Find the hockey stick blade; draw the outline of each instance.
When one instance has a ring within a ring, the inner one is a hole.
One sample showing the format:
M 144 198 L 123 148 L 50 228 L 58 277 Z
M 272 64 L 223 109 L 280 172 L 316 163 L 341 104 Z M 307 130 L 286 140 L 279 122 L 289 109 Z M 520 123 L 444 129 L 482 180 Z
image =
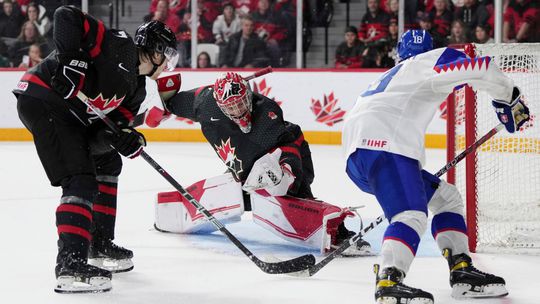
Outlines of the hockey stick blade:
M 143 149 L 139 155 L 157 172 L 163 177 L 191 204 L 211 223 L 220 231 L 255 264 L 263 271 L 267 273 L 274 274 L 293 272 L 303 270 L 309 267 L 315 263 L 315 257 L 312 255 L 305 255 L 298 258 L 276 263 L 267 263 L 259 259 L 242 243 L 218 220 L 202 205 L 188 192 L 163 168 L 148 154 Z M 90 109 L 112 130 L 116 133 L 120 132 L 119 127 L 107 116 L 98 108 L 90 102 L 85 94 L 79 91 L 77 97 Z
M 362 231 L 348 239 L 339 247 L 333 251 L 324 258 L 319 262 L 305 270 L 300 271 L 288 274 L 288 275 L 299 277 L 310 277 L 317 273 L 321 269 L 351 246 L 355 244 L 364 236 L 370 231 L 379 225 L 385 218 L 384 216 L 380 216 L 377 218 L 362 230 Z
M 314 256 L 311 254 L 307 254 L 290 260 L 275 262 L 265 262 L 261 260 L 254 256 L 252 260 L 260 269 L 266 273 L 273 274 L 288 274 L 298 272 L 307 271 L 310 267 L 314 266 L 316 261 Z

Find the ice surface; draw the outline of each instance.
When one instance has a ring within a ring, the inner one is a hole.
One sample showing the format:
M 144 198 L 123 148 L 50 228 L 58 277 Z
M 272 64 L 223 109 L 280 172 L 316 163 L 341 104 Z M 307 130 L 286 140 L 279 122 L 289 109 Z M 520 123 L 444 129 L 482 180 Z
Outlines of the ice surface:
M 252 304 L 373 303 L 374 278 L 371 268 L 377 257 L 335 260 L 312 278 L 299 278 L 265 274 L 255 266 L 220 233 L 185 236 L 159 233 L 153 229 L 154 201 L 157 192 L 173 190 L 143 159 L 124 160 L 124 168 L 120 180 L 116 243 L 134 250 L 135 268 L 132 272 L 114 275 L 112 292 L 102 294 L 62 295 L 53 293 L 56 246 L 55 210 L 61 191 L 50 186 L 38 158 L 32 143 L 4 143 L 0 144 L 0 183 L 2 187 L 0 197 L 0 234 L 1 238 L 0 263 L 0 303 L 62 304 L 99 303 L 143 303 Z M 451 300 L 446 263 L 441 257 L 430 235 L 425 234 L 417 257 L 405 282 L 433 293 L 437 303 L 538 303 L 533 291 L 540 286 L 536 278 L 540 268 L 540 256 L 527 256 L 482 254 L 473 255 L 478 268 L 501 275 L 506 279 L 510 295 L 502 299 L 459 301 Z M 340 148 L 336 146 L 322 146 L 313 145 L 312 149 L 316 175 L 313 190 L 319 198 L 341 206 L 366 205 L 361 211 L 365 221 L 370 221 L 382 213 L 373 197 L 358 190 L 346 176 Z M 207 144 L 166 143 L 150 143 L 147 151 L 176 179 L 185 186 L 204 178 L 221 174 L 226 169 Z M 286 243 L 252 223 L 249 214 L 244 214 L 244 221 L 227 227 L 258 256 L 262 258 L 273 256 L 284 259 L 307 253 L 318 253 Z M 427 169 L 434 172 L 444 165 L 445 152 L 441 150 L 429 150 Z M 368 239 L 378 251 L 384 227 L 382 226 L 368 235 Z M 347 223 L 350 228 L 356 227 L 358 223 L 352 220 Z

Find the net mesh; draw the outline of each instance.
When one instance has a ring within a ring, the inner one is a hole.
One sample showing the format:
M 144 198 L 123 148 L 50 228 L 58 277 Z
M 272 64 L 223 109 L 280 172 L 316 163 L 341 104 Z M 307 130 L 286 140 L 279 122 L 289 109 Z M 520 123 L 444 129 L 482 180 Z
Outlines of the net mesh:
M 530 107 L 531 121 L 524 126 L 520 132 L 510 134 L 503 130 L 477 150 L 475 170 L 476 177 L 477 251 L 484 252 L 503 252 L 540 254 L 540 129 L 537 125 L 535 113 L 540 113 L 540 44 L 492 44 L 490 45 L 476 45 L 478 56 L 490 56 L 507 76 L 513 79 L 516 85 L 521 89 L 525 103 Z M 477 91 L 476 95 L 476 138 L 482 136 L 499 123 L 492 107 L 489 93 Z M 465 125 L 464 121 L 465 93 L 466 87 L 455 91 L 456 101 L 456 154 L 465 149 Z M 456 185 L 461 193 L 465 193 L 465 181 L 467 177 L 464 161 L 456 167 Z

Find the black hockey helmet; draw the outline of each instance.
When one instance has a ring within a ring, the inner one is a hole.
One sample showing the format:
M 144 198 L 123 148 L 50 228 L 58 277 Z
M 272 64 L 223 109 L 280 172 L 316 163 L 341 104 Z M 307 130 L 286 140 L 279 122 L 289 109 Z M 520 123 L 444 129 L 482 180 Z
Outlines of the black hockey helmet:
M 176 48 L 177 44 L 176 37 L 172 30 L 162 22 L 154 20 L 145 23 L 138 27 L 136 31 L 134 40 L 136 46 L 140 48 L 143 52 L 151 58 L 156 53 L 163 54 L 168 61 L 167 67 L 169 71 L 175 68 L 178 61 L 178 53 Z M 161 63 L 156 65 L 153 61 L 152 61 L 156 70 Z

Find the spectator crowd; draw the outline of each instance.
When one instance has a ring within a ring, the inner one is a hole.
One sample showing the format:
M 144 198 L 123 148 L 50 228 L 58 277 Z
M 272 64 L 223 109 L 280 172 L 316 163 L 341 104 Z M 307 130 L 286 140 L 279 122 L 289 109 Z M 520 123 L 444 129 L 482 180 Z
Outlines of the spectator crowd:
M 478 43 L 493 43 L 494 15 L 494 5 L 493 0 L 405 0 L 404 24 L 406 29 L 423 29 L 430 33 L 433 39 L 434 48 L 473 42 Z M 345 40 L 336 48 L 335 68 L 388 68 L 394 66 L 396 59 L 396 49 L 398 37 L 398 18 L 399 0 L 367 0 L 367 9 L 358 28 L 353 26 L 348 26 L 345 31 Z M 503 0 L 503 34 L 502 38 L 504 43 L 519 42 L 540 42 L 540 0 Z
M 222 67 L 256 68 L 270 65 L 277 67 L 288 67 L 292 61 L 291 57 L 296 47 L 296 0 L 197 0 L 197 39 L 200 46 L 196 55 L 197 68 Z M 430 33 L 436 47 L 472 42 L 481 43 L 493 43 L 494 7 L 493 0 L 405 0 L 404 24 L 406 29 L 424 29 Z M 0 0 L 2 7 L 0 14 L 0 67 L 31 67 L 37 64 L 55 48 L 52 39 L 52 23 L 54 11 L 61 4 L 71 4 L 80 5 L 80 1 L 56 0 Z M 395 64 L 398 35 L 398 20 L 399 0 L 362 0 L 366 5 L 366 12 L 357 26 L 346 26 L 344 41 L 335 50 L 335 68 L 389 68 Z M 178 67 L 189 67 L 191 62 L 191 13 L 190 0 L 151 0 L 148 13 L 143 21 L 156 20 L 164 22 L 176 33 L 181 60 Z M 503 0 L 503 42 L 540 42 L 540 0 Z M 303 0 L 304 35 L 309 36 L 309 27 L 328 25 L 330 13 L 322 11 L 332 5 L 332 0 Z M 310 38 L 304 36 L 304 46 Z M 351 0 L 333 0 L 344 2 Z
M 2 0 L 0 3 L 1 7 L 0 16 L 0 67 L 15 67 L 28 68 L 37 64 L 55 48 L 52 39 L 52 20 L 55 9 L 63 4 L 69 4 L 80 5 L 80 1 L 37 0 L 33 1 L 27 0 Z

